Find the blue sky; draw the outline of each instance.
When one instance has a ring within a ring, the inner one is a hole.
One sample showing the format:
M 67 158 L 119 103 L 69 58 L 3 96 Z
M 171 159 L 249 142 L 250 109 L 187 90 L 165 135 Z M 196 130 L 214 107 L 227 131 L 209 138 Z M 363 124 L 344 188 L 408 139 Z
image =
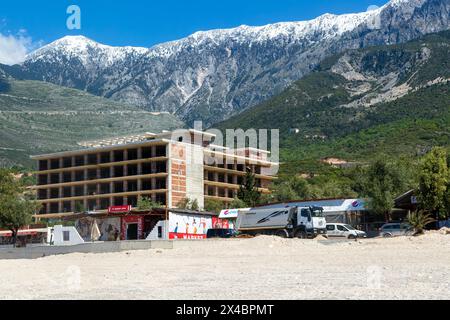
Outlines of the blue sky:
M 283 21 L 297 21 L 314 18 L 327 12 L 336 14 L 365 11 L 370 5 L 384 5 L 388 0 L 347 0 L 343 1 L 331 0 L 238 0 L 219 1 L 215 0 L 165 0 L 161 1 L 129 0 L 125 1 L 105 0 L 55 0 L 25 1 L 2 1 L 0 9 L 0 33 L 17 35 L 20 30 L 34 42 L 47 43 L 66 35 L 81 34 L 100 42 L 112 45 L 128 45 L 148 47 L 161 42 L 173 40 L 181 38 L 199 30 L 234 27 L 242 24 L 253 25 L 260 25 Z M 82 18 L 82 29 L 78 31 L 71 31 L 66 28 L 66 8 L 73 3 L 81 8 Z

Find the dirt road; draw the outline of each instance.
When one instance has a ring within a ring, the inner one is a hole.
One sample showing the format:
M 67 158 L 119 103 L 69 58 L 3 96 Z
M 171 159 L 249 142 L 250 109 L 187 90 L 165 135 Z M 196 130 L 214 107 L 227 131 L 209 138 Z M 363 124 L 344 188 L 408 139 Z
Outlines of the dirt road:
M 450 299 L 450 236 L 430 234 L 417 238 L 373 239 L 350 242 L 303 240 L 292 240 L 270 237 L 259 237 L 254 239 L 224 240 L 197 242 L 177 242 L 173 250 L 157 250 L 104 254 L 75 254 L 43 258 L 36 260 L 16 260 L 0 261 L 1 298 L 16 299 L 235 299 Z

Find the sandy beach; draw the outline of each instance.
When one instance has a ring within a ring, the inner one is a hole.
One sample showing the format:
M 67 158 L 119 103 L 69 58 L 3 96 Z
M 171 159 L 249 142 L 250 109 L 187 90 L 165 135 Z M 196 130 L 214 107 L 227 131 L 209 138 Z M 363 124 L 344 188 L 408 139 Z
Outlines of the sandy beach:
M 1 299 L 277 299 L 450 299 L 450 237 L 436 233 L 431 233 L 421 237 L 406 237 L 391 239 L 371 239 L 355 241 L 301 240 L 261 237 L 253 239 L 221 240 L 177 242 L 171 250 L 154 250 L 104 254 L 75 254 L 47 257 L 35 260 L 0 260 Z

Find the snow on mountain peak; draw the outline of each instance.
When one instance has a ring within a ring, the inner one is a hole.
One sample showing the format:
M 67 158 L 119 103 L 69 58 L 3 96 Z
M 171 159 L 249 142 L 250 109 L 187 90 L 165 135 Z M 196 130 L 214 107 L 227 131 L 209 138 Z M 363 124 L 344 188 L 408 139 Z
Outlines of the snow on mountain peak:
M 401 7 L 415 8 L 420 6 L 424 4 L 427 0 L 391 0 L 391 1 L 387 3 L 384 7 L 392 7 L 396 8 Z
M 411 2 L 411 0 L 392 0 L 386 5 L 401 5 L 405 3 Z
M 236 28 L 224 29 L 218 29 L 207 31 L 199 31 L 183 39 L 164 43 L 155 46 L 150 49 L 151 55 L 158 56 L 169 56 L 175 52 L 179 51 L 186 47 L 196 47 L 206 43 L 219 46 L 226 42 L 249 43 L 270 41 L 279 38 L 285 38 L 294 41 L 300 41 L 317 38 L 317 40 L 324 40 L 338 36 L 355 29 L 360 25 L 369 21 L 381 13 L 382 8 L 361 13 L 338 15 L 327 13 L 315 19 L 307 21 L 274 23 L 263 26 L 252 26 L 242 25 Z
M 92 52 L 99 53 L 108 65 L 112 64 L 116 61 L 125 58 L 130 54 L 146 55 L 149 57 L 168 58 L 174 54 L 186 48 L 199 47 L 203 45 L 210 46 L 223 46 L 228 47 L 229 43 L 245 44 L 260 43 L 277 40 L 302 43 L 306 45 L 342 36 L 344 33 L 354 31 L 359 25 L 372 23 L 380 16 L 382 11 L 389 7 L 403 6 L 409 9 L 423 4 L 426 0 L 393 0 L 378 9 L 373 9 L 360 13 L 337 15 L 327 13 L 312 20 L 296 22 L 283 22 L 261 26 L 252 26 L 242 25 L 236 28 L 224 29 L 218 29 L 207 31 L 199 31 L 185 38 L 156 45 L 151 48 L 125 47 L 114 47 L 101 44 L 82 36 L 66 36 L 30 54 L 26 60 L 33 60 L 40 59 L 53 50 L 57 50 L 71 57 L 78 56 L 84 63 L 88 63 Z
M 98 43 L 84 36 L 79 35 L 77 36 L 66 36 L 51 43 L 31 53 L 27 56 L 26 61 L 35 61 L 40 59 L 44 59 L 53 52 L 70 58 L 76 57 L 80 59 L 84 64 L 88 64 L 90 60 L 94 57 L 99 60 L 102 60 L 104 64 L 108 65 L 112 64 L 118 60 L 125 59 L 130 54 L 135 54 L 142 55 L 148 52 L 148 48 L 134 47 L 127 46 L 125 47 L 114 47 Z

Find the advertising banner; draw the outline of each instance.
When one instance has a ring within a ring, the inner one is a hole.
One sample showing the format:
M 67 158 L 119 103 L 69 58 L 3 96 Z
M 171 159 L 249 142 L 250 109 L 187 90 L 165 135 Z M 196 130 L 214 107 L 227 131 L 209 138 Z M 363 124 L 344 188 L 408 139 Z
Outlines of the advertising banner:
M 111 218 L 98 220 L 98 226 L 100 230 L 101 235 L 100 240 L 103 241 L 115 241 L 120 240 L 121 228 L 121 221 L 119 217 L 115 218 Z
M 90 217 L 86 217 L 84 218 L 78 219 L 75 223 L 75 227 L 77 231 L 84 241 L 88 242 L 91 241 L 91 237 L 92 227 L 93 224 L 95 219 Z
M 221 219 L 216 217 L 213 217 L 212 220 L 212 225 L 214 229 L 232 229 L 233 227 L 229 220 L 225 219 Z
M 319 201 L 317 205 L 324 207 L 323 208 L 325 213 L 335 212 L 339 212 L 360 211 L 366 211 L 367 209 L 367 205 L 365 200 L 361 199 L 347 199 L 342 202 L 342 203 L 331 206 L 323 205 L 321 205 Z
M 75 222 L 75 227 L 82 238 L 86 241 L 92 241 L 92 235 L 93 225 L 96 221 L 100 234 L 100 238 L 97 240 L 104 241 L 115 241 L 120 240 L 121 225 L 121 221 L 120 217 L 115 218 L 97 219 L 90 217 L 86 217 L 80 219 Z
M 207 231 L 212 228 L 212 217 L 196 215 L 169 213 L 169 239 L 207 239 Z
M 239 214 L 239 210 L 237 209 L 225 209 L 227 210 L 222 210 L 218 218 L 225 219 L 237 218 Z

